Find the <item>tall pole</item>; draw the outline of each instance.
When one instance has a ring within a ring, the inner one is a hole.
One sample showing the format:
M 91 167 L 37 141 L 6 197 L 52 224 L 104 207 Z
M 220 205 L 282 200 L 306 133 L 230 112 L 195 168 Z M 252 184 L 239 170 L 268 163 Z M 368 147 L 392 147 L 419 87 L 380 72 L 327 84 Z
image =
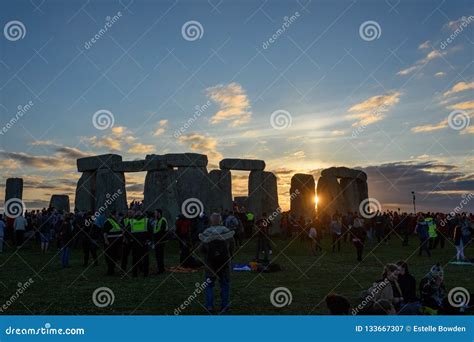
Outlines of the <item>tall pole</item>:
M 413 197 L 413 203 L 414 213 L 416 216 L 417 211 L 416 213 L 416 201 L 415 192 L 413 191 L 411 192 Z

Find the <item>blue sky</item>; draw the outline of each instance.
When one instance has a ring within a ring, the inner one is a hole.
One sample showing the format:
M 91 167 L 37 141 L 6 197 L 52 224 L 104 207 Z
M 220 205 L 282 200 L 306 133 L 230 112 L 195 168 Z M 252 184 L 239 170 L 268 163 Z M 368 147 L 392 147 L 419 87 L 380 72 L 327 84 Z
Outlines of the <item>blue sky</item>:
M 52 193 L 73 193 L 78 174 L 75 170 L 74 158 L 83 155 L 116 152 L 131 160 L 153 153 L 194 151 L 209 154 L 211 169 L 223 157 L 248 157 L 264 159 L 279 178 L 280 203 L 286 207 L 290 176 L 297 172 L 313 173 L 317 179 L 322 168 L 337 165 L 364 168 L 369 174 L 369 193 L 389 207 L 410 208 L 410 190 L 420 192 L 420 207 L 449 210 L 459 202 L 463 194 L 474 191 L 473 156 L 474 144 L 472 123 L 459 131 L 450 127 L 447 116 L 453 111 L 473 122 L 474 105 L 473 26 L 470 18 L 474 13 L 473 1 L 145 1 L 2 1 L 0 8 L 1 27 L 14 20 L 21 21 L 26 31 L 24 38 L 12 41 L 3 35 L 0 40 L 0 116 L 4 126 L 16 113 L 17 107 L 32 102 L 33 106 L 0 137 L 2 176 L 21 175 L 29 186 L 25 191 L 27 206 L 43 205 Z M 106 110 L 113 114 L 114 125 L 104 130 L 96 129 L 91 118 L 98 110 Z M 197 21 L 202 27 L 202 37 L 191 41 L 182 36 L 182 26 L 189 21 Z M 139 198 L 144 174 L 128 174 L 129 196 Z M 378 39 L 364 41 L 359 28 L 368 21 L 379 25 Z M 291 119 L 291 125 L 280 130 L 272 127 L 271 114 L 280 110 Z M 245 174 L 235 173 L 234 193 L 245 193 Z M 205 110 L 178 136 L 174 133 L 195 115 L 196 105 Z M 84 47 L 110 19 L 114 23 L 88 48 Z M 454 33 L 456 37 L 443 49 L 440 44 Z M 282 31 L 285 19 L 291 23 Z

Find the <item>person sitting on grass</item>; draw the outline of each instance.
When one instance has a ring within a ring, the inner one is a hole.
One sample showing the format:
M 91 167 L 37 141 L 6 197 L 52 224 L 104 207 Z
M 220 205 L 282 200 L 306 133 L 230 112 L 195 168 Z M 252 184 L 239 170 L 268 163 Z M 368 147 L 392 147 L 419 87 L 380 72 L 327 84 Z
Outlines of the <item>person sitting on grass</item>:
M 330 315 L 349 315 L 351 306 L 350 303 L 346 297 L 339 295 L 332 293 L 334 294 L 329 294 L 325 299 L 327 308 L 328 308 Z
M 443 300 L 446 298 L 447 291 L 444 282 L 444 272 L 442 268 L 439 263 L 432 267 L 426 276 L 421 280 L 419 288 L 422 305 L 429 308 L 433 310 L 437 310 L 442 307 Z

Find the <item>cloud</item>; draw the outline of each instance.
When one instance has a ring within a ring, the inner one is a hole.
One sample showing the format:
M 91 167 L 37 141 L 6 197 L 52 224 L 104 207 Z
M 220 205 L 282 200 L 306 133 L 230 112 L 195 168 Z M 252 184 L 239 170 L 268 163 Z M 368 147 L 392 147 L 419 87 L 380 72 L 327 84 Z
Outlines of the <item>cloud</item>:
M 231 83 L 227 85 L 219 85 L 206 89 L 208 97 L 219 105 L 220 109 L 210 120 L 211 124 L 216 124 L 225 121 L 230 121 L 229 126 L 233 127 L 241 125 L 250 121 L 251 117 L 250 102 L 241 85 L 235 83 Z
M 14 159 L 5 159 L 0 161 L 0 168 L 4 169 L 8 169 L 15 170 L 20 168 L 21 166 L 19 161 Z
M 465 26 L 466 25 L 474 19 L 473 16 L 465 17 L 467 16 L 463 16 L 458 19 L 453 21 L 450 21 L 443 26 L 443 28 L 449 31 L 451 31 L 453 32 L 459 29 L 461 29 L 461 25 Z
M 430 61 L 443 56 L 447 54 L 448 52 L 449 51 L 445 51 L 441 52 L 437 50 L 432 50 L 423 58 L 414 63 L 413 65 L 404 69 L 400 70 L 397 74 L 398 75 L 405 76 L 410 74 L 420 69 L 426 65 Z M 422 44 L 422 45 L 426 43 L 426 42 Z
M 446 76 L 446 73 L 444 72 L 437 72 L 436 74 L 435 72 L 435 77 L 442 77 Z
M 113 151 L 120 151 L 122 148 L 122 142 L 118 139 L 112 136 L 106 136 L 98 138 L 99 137 L 93 136 L 91 137 L 81 137 L 81 141 L 84 142 L 88 143 L 97 148 L 104 148 Z
M 217 151 L 217 139 L 210 137 L 197 133 L 192 133 L 187 135 L 183 135 L 178 138 L 179 142 L 187 145 L 192 151 L 207 154 L 210 159 L 222 159 L 222 154 Z
M 470 110 L 474 109 L 474 100 L 469 100 L 471 101 L 467 101 L 455 104 L 450 106 L 449 108 L 457 110 Z
M 385 94 L 374 96 L 362 102 L 355 104 L 347 111 L 354 114 L 348 114 L 347 118 L 351 120 L 357 120 L 353 124 L 353 126 L 366 126 L 382 120 L 385 116 L 385 113 L 388 112 L 389 108 L 398 103 L 400 98 L 401 94 L 400 92 L 393 92 Z
M 469 83 L 464 82 L 460 82 L 454 85 L 450 90 L 447 91 L 442 95 L 447 96 L 452 95 L 452 94 L 468 90 L 473 89 L 474 89 L 474 81 Z
M 448 121 L 449 120 L 445 119 L 440 122 L 436 124 L 430 125 L 432 124 L 423 125 L 414 127 L 410 130 L 414 133 L 421 133 L 434 131 L 442 129 L 447 127 L 448 125 Z
M 469 126 L 464 129 L 460 132 L 461 135 L 468 134 L 474 134 L 474 125 L 470 125 L 472 126 Z
M 148 145 L 140 143 L 135 143 L 137 144 L 133 144 L 128 150 L 129 153 L 137 153 L 142 154 L 151 153 L 155 151 L 155 146 L 153 145 Z
M 8 152 L 0 149 L 0 157 L 13 160 L 19 163 L 23 167 L 30 167 L 40 169 L 50 169 L 54 168 L 62 170 L 66 169 L 70 169 L 75 167 L 75 165 L 70 163 L 71 162 L 63 158 L 54 156 L 37 156 L 29 154 L 22 152 Z
M 158 136 L 162 135 L 165 131 L 166 130 L 162 127 L 158 128 L 157 128 L 153 134 L 153 136 Z
M 344 131 L 340 130 L 334 130 L 331 132 L 331 136 L 342 136 L 346 133 Z
M 428 40 L 419 45 L 418 49 L 423 50 L 427 49 L 431 47 L 431 42 Z

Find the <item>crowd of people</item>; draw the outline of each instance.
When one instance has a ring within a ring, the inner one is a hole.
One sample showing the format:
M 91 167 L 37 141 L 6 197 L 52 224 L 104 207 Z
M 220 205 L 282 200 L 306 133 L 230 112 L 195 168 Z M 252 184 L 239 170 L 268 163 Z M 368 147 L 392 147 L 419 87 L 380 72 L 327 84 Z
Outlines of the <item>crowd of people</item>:
M 64 213 L 52 208 L 27 212 L 15 218 L 0 216 L 0 253 L 6 245 L 21 248 L 27 240 L 37 241 L 41 253 L 47 253 L 53 243 L 59 254 L 62 268 L 70 268 L 71 250 L 82 250 L 83 267 L 97 267 L 103 253 L 106 265 L 106 274 L 111 276 L 117 273 L 136 277 L 140 274 L 146 277 L 150 272 L 150 254 L 155 258 L 157 275 L 166 272 L 165 261 L 165 247 L 170 239 L 179 241 L 179 268 L 204 268 L 206 283 L 206 307 L 211 313 L 214 309 L 214 284 L 218 279 L 221 291 L 221 311 L 227 311 L 230 300 L 230 279 L 233 253 L 246 242 L 255 240 L 255 262 L 270 268 L 270 258 L 273 252 L 274 227 L 276 218 L 280 219 L 280 237 L 286 239 L 301 239 L 309 242 L 309 254 L 314 255 L 323 250 L 322 239 L 328 236 L 330 252 L 339 252 L 346 241 L 354 246 L 357 260 L 362 262 L 364 247 L 387 244 L 393 240 L 406 247 L 415 235 L 418 239 L 418 254 L 430 256 L 433 250 L 446 247 L 449 239 L 456 247 L 456 260 L 465 261 L 464 249 L 469 244 L 474 226 L 474 215 L 465 213 L 448 216 L 438 213 L 420 213 L 416 215 L 391 211 L 368 216 L 357 213 L 326 215 L 317 215 L 309 219 L 292 217 L 289 213 L 282 213 L 281 217 L 264 213 L 258 218 L 251 212 L 236 206 L 233 211 L 215 212 L 208 216 L 203 212 L 196 216 L 190 217 L 184 213 L 180 214 L 171 226 L 161 210 L 145 211 L 141 202 L 134 201 L 127 212 L 89 213 L 82 212 Z M 442 284 L 443 273 L 439 265 L 432 268 L 430 280 L 422 280 L 419 298 L 416 294 L 415 282 L 404 262 L 386 265 L 382 279 L 370 291 L 375 299 L 360 312 L 379 312 L 420 313 L 421 308 L 443 311 L 445 295 Z M 332 313 L 346 312 L 350 306 L 346 298 L 336 295 L 327 297 L 327 303 Z M 434 290 L 432 284 L 439 284 Z M 380 283 L 386 284 L 380 289 Z

